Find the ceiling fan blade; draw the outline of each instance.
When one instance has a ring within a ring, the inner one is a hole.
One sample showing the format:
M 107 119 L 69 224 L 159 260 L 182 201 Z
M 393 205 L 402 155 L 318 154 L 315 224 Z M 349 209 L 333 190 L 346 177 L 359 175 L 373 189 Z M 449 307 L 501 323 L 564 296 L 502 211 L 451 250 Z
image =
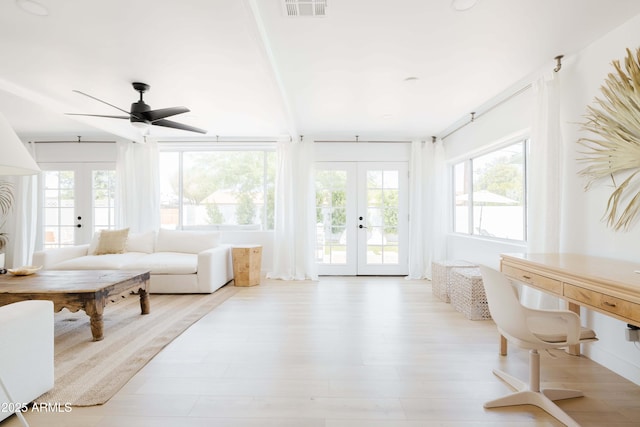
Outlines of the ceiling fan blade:
M 187 125 L 168 120 L 164 119 L 160 119 L 152 122 L 152 125 L 154 125 L 172 128 L 188 131 L 205 134 L 208 132 L 202 129 Z
M 190 111 L 188 108 L 182 106 L 178 107 L 173 107 L 148 111 L 141 113 L 144 117 L 146 119 L 152 122 L 168 117 L 179 114 L 185 113 Z
M 130 112 L 119 107 L 102 100 L 86 93 L 82 92 L 78 90 L 73 90 L 73 92 L 75 92 L 85 96 L 102 103 L 112 107 L 118 110 L 141 120 L 144 120 L 144 118 L 131 113 Z
M 125 119 L 130 119 L 130 116 L 126 116 L 106 115 L 91 114 L 71 113 L 66 113 L 64 114 L 69 115 L 83 116 L 98 117 L 110 118 Z

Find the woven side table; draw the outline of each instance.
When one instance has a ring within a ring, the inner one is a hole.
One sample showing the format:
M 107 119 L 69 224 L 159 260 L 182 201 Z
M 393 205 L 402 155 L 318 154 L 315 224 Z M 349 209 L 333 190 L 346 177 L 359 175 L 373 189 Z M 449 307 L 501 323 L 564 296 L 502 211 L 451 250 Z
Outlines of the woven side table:
M 441 300 L 447 303 L 450 303 L 451 283 L 451 277 L 450 272 L 452 268 L 476 268 L 478 265 L 462 260 L 454 260 L 450 261 L 436 261 L 432 262 L 432 293 Z
M 488 305 L 480 271 L 478 268 L 453 268 L 451 271 L 452 286 L 451 291 L 451 305 L 458 311 L 464 314 L 467 319 L 476 320 L 491 319 Z

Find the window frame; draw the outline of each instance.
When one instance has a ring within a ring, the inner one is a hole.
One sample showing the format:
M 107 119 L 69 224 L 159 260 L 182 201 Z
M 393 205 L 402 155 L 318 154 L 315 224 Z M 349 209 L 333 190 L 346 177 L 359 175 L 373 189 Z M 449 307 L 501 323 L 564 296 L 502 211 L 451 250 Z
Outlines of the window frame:
M 449 194 L 451 198 L 449 204 L 451 208 L 450 221 L 450 232 L 456 235 L 508 243 L 527 244 L 528 228 L 528 178 L 530 138 L 529 134 L 521 134 L 503 140 L 482 149 L 465 155 L 449 161 L 450 190 Z M 523 239 L 513 239 L 484 235 L 474 232 L 474 222 L 473 203 L 468 203 L 467 228 L 468 232 L 456 231 L 456 182 L 455 169 L 457 165 L 464 164 L 466 168 L 470 171 L 466 178 L 466 186 L 470 189 L 470 193 L 474 192 L 473 181 L 473 160 L 482 157 L 518 143 L 523 143 L 523 210 L 522 215 Z
M 276 143 L 264 141 L 265 142 L 258 141 L 247 143 L 237 143 L 231 144 L 227 143 L 207 142 L 198 143 L 184 142 L 177 143 L 173 142 L 159 142 L 158 147 L 159 153 L 178 153 L 178 159 L 179 187 L 177 196 L 178 198 L 178 221 L 175 228 L 182 230 L 186 227 L 190 229 L 206 228 L 219 230 L 240 231 L 245 230 L 247 226 L 228 224 L 204 225 L 184 225 L 184 219 L 183 206 L 184 153 L 193 152 L 237 152 L 241 151 L 256 152 L 261 152 L 265 153 L 263 160 L 263 198 L 265 209 L 263 209 L 259 231 L 273 231 L 273 228 L 268 228 L 268 222 L 266 204 L 268 203 L 266 195 L 268 188 L 268 183 L 267 158 L 266 153 L 271 152 L 276 153 Z M 275 177 L 273 184 L 275 187 Z

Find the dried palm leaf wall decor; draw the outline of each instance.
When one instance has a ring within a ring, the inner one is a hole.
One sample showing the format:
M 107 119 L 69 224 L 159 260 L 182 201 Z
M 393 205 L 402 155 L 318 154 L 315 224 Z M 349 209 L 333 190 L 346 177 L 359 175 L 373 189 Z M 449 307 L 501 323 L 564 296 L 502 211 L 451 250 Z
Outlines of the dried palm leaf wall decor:
M 578 173 L 588 179 L 586 191 L 595 183 L 610 179 L 614 188 L 607 202 L 605 214 L 607 225 L 616 230 L 627 230 L 634 222 L 640 211 L 640 48 L 634 53 L 628 49 L 623 68 L 618 60 L 611 61 L 616 72 L 609 73 L 601 89 L 603 97 L 595 99 L 594 105 L 587 107 L 586 121 L 582 125 L 582 129 L 589 131 L 590 137 L 580 138 L 578 142 L 583 148 L 581 161 L 587 165 Z

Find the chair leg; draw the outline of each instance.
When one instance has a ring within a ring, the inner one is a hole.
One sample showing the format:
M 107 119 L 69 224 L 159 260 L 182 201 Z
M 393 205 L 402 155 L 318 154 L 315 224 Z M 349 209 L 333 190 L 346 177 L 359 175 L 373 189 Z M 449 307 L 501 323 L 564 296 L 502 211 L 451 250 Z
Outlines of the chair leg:
M 526 390 L 517 392 L 489 401 L 484 404 L 484 408 L 492 408 L 509 406 L 524 405 L 533 405 L 535 400 L 534 397 L 537 393 Z
M 492 408 L 522 405 L 531 405 L 536 406 L 543 410 L 564 424 L 569 427 L 579 427 L 579 424 L 551 400 L 541 393 L 528 390 L 514 393 L 485 403 L 484 408 Z
M 542 409 L 569 427 L 580 427 L 574 420 L 552 401 L 557 400 L 583 396 L 583 392 L 576 390 L 554 389 L 545 389 L 540 392 L 539 383 L 540 363 L 538 351 L 534 350 L 530 350 L 530 383 L 528 384 L 504 372 L 497 370 L 492 372 L 516 390 L 516 392 L 497 399 L 492 400 L 484 404 L 484 408 L 491 408 L 521 405 L 533 405 Z
M 532 404 L 542 409 L 557 419 L 564 424 L 569 427 L 580 427 L 578 423 L 574 420 L 565 412 L 551 400 L 547 398 L 547 397 L 540 393 L 535 393 L 538 398 L 538 402 Z
M 583 397 L 584 393 L 580 390 L 566 389 L 544 389 L 541 391 L 549 400 L 554 401 L 579 397 Z
M 494 375 L 495 375 L 511 386 L 511 387 L 517 391 L 523 391 L 528 389 L 528 384 L 521 380 L 503 371 L 497 370 L 493 370 Z

